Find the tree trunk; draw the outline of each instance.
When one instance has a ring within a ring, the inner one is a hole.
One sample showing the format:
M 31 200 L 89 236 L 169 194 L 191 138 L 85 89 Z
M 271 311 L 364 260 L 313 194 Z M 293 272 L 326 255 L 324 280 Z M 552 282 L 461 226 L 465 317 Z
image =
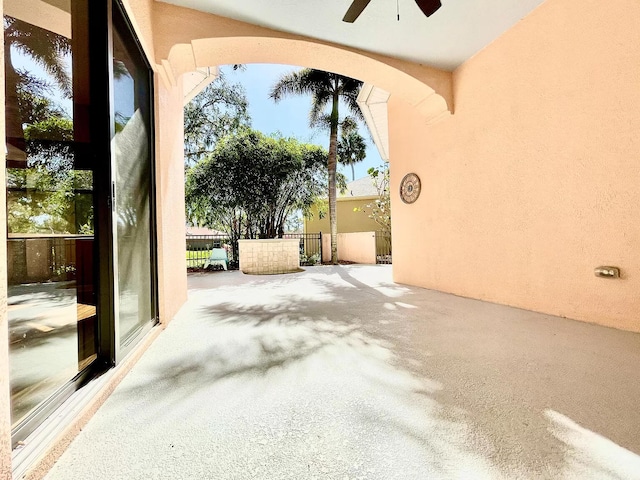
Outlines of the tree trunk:
M 354 163 L 351 163 L 352 175 L 352 181 L 355 181 L 355 174 Z
M 329 203 L 329 213 L 331 240 L 331 263 L 335 265 L 338 263 L 337 240 L 337 222 L 336 199 L 337 195 L 336 182 L 337 154 L 337 136 L 339 115 L 338 108 L 339 103 L 338 84 L 338 79 L 336 79 L 334 89 L 332 110 L 331 114 L 330 137 L 328 161 L 329 189 L 328 195 Z

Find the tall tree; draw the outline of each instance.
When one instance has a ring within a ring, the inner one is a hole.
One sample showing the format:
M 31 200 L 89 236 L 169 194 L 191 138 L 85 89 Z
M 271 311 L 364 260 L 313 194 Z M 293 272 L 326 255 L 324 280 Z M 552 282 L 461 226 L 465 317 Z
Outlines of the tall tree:
M 184 111 L 185 163 L 187 167 L 192 166 L 212 152 L 217 142 L 225 136 L 241 130 L 250 127 L 251 121 L 248 111 L 248 103 L 245 90 L 241 84 L 230 82 L 222 72 L 215 80 L 206 87 L 185 106 Z
M 326 151 L 319 146 L 300 143 L 296 139 L 268 137 L 258 131 L 246 130 L 220 140 L 212 154 L 199 162 L 186 173 L 186 211 L 188 220 L 194 224 L 225 231 L 235 240 L 243 236 L 252 237 L 257 234 L 262 238 L 272 238 L 282 235 L 287 218 L 297 210 L 308 211 L 315 198 L 326 188 Z
M 358 119 L 363 117 L 356 100 L 362 85 L 361 81 L 333 73 L 307 68 L 298 71 L 283 75 L 272 88 L 270 96 L 276 102 L 289 95 L 310 95 L 312 99 L 312 104 L 310 112 L 310 124 L 314 126 L 321 122 L 325 114 L 326 108 L 330 107 L 329 121 L 330 125 L 330 130 L 328 164 L 328 186 L 329 212 L 331 236 L 331 260 L 333 264 L 337 264 L 337 220 L 336 203 L 337 191 L 336 184 L 338 129 L 340 119 L 339 108 L 341 102 L 345 105 L 349 113 Z

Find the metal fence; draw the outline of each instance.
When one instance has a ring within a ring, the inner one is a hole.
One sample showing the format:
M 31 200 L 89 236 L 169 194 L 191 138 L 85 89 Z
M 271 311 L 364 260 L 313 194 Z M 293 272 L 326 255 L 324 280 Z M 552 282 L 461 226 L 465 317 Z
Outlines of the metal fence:
M 293 239 L 298 238 L 300 242 L 299 252 L 300 250 L 300 265 L 309 266 L 322 263 L 322 233 L 295 233 L 293 234 L 284 234 L 283 238 Z
M 224 248 L 227 252 L 230 267 L 237 266 L 238 261 L 235 257 L 237 250 L 237 241 L 234 249 L 229 236 L 223 235 L 210 236 L 206 235 L 190 235 L 186 237 L 186 260 L 188 269 L 202 269 L 211 255 L 213 248 Z
M 224 248 L 227 252 L 229 269 L 239 269 L 238 246 L 237 242 L 232 242 L 230 237 L 225 235 L 210 236 L 208 235 L 190 235 L 186 237 L 186 263 L 187 269 L 197 270 L 202 269 L 211 255 L 213 248 Z M 284 234 L 283 238 L 298 238 L 300 242 L 300 264 L 307 266 L 313 265 L 321 263 L 322 255 L 322 233 L 302 233 L 300 234 Z
M 376 264 L 392 264 L 391 236 L 391 232 L 375 231 L 376 249 Z

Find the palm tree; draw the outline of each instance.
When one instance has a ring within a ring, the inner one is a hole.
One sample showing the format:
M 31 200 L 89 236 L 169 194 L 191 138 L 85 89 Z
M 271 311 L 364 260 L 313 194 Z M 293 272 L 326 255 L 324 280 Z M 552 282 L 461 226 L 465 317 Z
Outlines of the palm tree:
M 352 181 L 355 180 L 355 171 L 354 166 L 355 164 L 364 160 L 366 156 L 366 144 L 364 139 L 356 130 L 347 132 L 343 130 L 337 148 L 338 158 L 340 163 L 351 166 L 352 174 Z
M 362 114 L 356 101 L 362 85 L 361 81 L 340 75 L 315 69 L 306 68 L 301 70 L 283 75 L 276 83 L 271 90 L 270 97 L 277 102 L 287 95 L 312 95 L 312 106 L 310 112 L 310 125 L 314 126 L 323 121 L 325 109 L 330 105 L 331 111 L 329 118 L 330 130 L 328 164 L 328 183 L 329 213 L 331 237 L 331 262 L 337 265 L 337 246 L 336 183 L 338 128 L 340 120 L 339 107 L 341 99 L 351 115 L 362 119 Z
M 29 89 L 29 84 L 35 85 L 37 90 L 39 83 L 41 89 L 47 87 L 47 82 L 35 80 L 28 72 L 14 69 L 12 58 L 12 49 L 29 56 L 45 70 L 56 83 L 65 96 L 71 97 L 71 82 L 64 57 L 71 52 L 71 44 L 68 38 L 11 17 L 5 15 L 4 23 L 5 94 L 6 134 L 9 150 L 8 159 L 24 160 L 25 143 L 22 125 L 23 121 L 20 109 L 20 92 Z

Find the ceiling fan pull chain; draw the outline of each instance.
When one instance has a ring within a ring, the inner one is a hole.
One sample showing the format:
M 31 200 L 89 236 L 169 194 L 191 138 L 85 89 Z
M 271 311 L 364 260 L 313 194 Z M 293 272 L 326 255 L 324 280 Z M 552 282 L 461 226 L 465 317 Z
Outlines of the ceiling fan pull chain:
M 397 4 L 397 20 L 400 21 L 399 8 L 399 0 L 396 0 Z

